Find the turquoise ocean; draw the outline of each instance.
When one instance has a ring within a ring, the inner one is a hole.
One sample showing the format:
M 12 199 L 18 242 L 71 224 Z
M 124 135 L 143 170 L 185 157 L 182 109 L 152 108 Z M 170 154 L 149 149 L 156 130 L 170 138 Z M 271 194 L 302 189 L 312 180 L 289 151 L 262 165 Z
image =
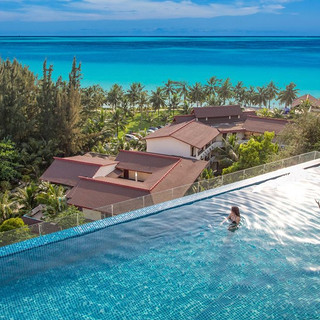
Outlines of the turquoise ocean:
M 238 81 L 243 81 L 246 86 L 252 85 L 257 86 L 265 85 L 272 80 L 279 86 L 283 87 L 292 81 L 296 83 L 301 94 L 310 93 L 320 98 L 320 37 L 314 37 L 0 37 L 0 55 L 2 59 L 16 59 L 27 66 L 41 77 L 43 60 L 47 59 L 48 63 L 54 65 L 54 77 L 61 75 L 66 79 L 74 56 L 82 63 L 83 86 L 98 84 L 107 89 L 114 83 L 122 84 L 125 88 L 132 82 L 142 82 L 149 90 L 161 85 L 169 79 L 177 81 L 185 81 L 191 83 L 200 82 L 204 83 L 212 76 L 223 78 L 229 77 L 234 85 Z

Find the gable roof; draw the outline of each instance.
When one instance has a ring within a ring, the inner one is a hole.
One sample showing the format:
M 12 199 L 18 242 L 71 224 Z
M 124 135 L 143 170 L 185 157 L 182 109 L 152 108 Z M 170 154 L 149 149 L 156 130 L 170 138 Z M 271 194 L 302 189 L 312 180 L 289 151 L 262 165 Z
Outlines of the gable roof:
M 195 115 L 193 114 L 190 114 L 186 115 L 178 115 L 174 117 L 173 122 L 174 123 L 178 124 L 183 122 L 187 122 L 192 120 L 195 119 Z
M 263 133 L 267 131 L 270 132 L 274 132 L 275 134 L 279 134 L 289 122 L 288 120 L 284 119 L 269 118 L 256 116 L 248 116 L 246 121 L 244 122 L 243 127 L 244 127 L 246 131 L 258 133 Z
M 97 211 L 103 211 L 102 207 L 115 203 L 125 201 L 130 199 L 184 185 L 192 184 L 198 177 L 206 166 L 208 162 L 176 157 L 166 156 L 158 154 L 142 152 L 120 151 L 118 158 L 120 167 L 127 168 L 131 170 L 135 170 L 139 169 L 143 172 L 150 171 L 143 182 L 113 177 L 111 174 L 106 177 L 89 178 L 87 177 L 80 177 L 79 183 L 67 194 L 69 204 L 90 209 L 100 209 Z M 187 191 L 188 187 L 177 190 L 177 195 L 181 196 Z
M 194 108 L 192 112 L 195 116 L 197 118 L 214 118 L 225 117 L 242 115 L 242 110 L 240 106 L 241 105 L 227 105 L 225 106 L 216 106 L 202 107 Z
M 177 124 L 173 123 L 150 134 L 145 138 L 146 140 L 155 138 L 170 137 L 174 138 L 183 142 L 190 145 L 200 149 L 219 135 L 219 131 L 215 128 L 206 125 L 194 120 L 190 120 L 192 121 L 179 123 Z
M 79 180 L 79 176 L 93 177 L 101 167 L 105 166 L 114 165 L 118 163 L 110 159 L 98 157 L 92 157 L 88 155 L 83 156 L 79 156 L 69 157 L 64 158 L 54 157 L 54 162 L 50 166 L 43 174 L 40 178 L 41 180 L 48 181 L 53 183 L 62 184 L 68 186 L 75 186 Z
M 300 105 L 303 101 L 309 100 L 310 104 L 314 107 L 320 107 L 320 99 L 317 99 L 313 96 L 309 94 L 306 94 L 296 99 L 292 102 L 292 106 L 293 108 Z

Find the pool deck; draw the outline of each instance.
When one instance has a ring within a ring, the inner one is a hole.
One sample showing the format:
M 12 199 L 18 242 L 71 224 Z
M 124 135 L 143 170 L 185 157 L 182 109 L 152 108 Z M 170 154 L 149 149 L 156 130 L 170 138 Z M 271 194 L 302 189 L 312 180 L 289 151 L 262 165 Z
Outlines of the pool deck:
M 136 210 L 100 220 L 86 224 L 61 231 L 5 246 L 0 248 L 0 258 L 12 255 L 24 251 L 72 238 L 97 231 L 108 227 L 151 215 L 170 209 L 219 195 L 228 192 L 237 190 L 254 185 L 286 175 L 296 170 L 306 169 L 311 167 L 320 165 L 320 159 L 317 159 L 300 164 L 271 172 L 237 182 L 191 195 Z

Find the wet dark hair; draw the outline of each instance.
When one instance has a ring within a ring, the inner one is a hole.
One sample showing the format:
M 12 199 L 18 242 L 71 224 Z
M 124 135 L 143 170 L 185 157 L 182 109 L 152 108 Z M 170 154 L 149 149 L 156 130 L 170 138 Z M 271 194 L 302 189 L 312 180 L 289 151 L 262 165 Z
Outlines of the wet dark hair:
M 236 216 L 240 217 L 240 212 L 239 207 L 235 206 L 233 206 L 232 208 L 231 206 L 231 210 Z

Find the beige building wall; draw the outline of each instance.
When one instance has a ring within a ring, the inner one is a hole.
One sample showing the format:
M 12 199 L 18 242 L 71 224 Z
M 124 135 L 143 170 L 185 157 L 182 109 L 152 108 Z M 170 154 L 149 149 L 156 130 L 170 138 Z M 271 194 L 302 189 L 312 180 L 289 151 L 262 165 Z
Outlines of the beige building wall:
M 195 158 L 196 157 L 191 157 L 191 146 L 188 144 L 178 140 L 171 137 L 165 137 L 161 138 L 158 138 L 146 139 L 147 145 L 147 152 L 150 152 L 163 154 L 177 156 L 193 158 Z

